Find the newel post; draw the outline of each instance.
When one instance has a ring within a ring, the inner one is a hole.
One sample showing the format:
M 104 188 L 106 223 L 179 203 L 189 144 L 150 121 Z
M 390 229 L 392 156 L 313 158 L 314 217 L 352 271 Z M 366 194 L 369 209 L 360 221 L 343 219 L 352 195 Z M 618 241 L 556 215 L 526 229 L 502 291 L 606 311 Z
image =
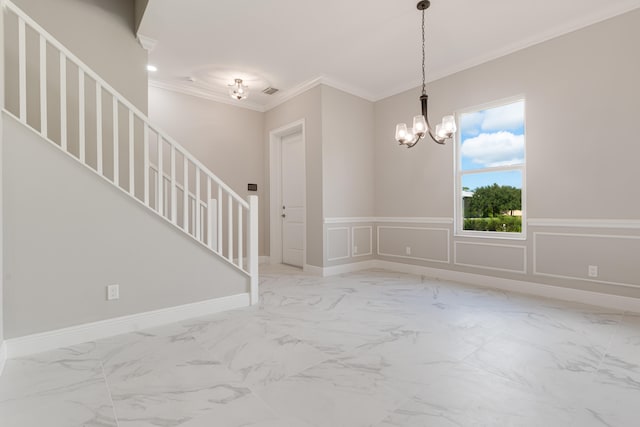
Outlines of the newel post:
M 250 300 L 252 306 L 259 302 L 259 276 L 258 272 L 259 266 L 259 262 L 258 215 L 258 196 L 254 195 L 248 196 L 249 207 L 248 230 L 248 269 L 250 276 Z

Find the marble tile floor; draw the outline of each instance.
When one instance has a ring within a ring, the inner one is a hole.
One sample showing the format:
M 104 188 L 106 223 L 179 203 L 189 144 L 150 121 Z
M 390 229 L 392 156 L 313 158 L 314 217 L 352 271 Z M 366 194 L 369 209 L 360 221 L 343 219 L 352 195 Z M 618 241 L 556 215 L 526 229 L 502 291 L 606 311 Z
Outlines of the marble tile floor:
M 492 290 L 380 270 L 373 270 L 327 278 L 312 277 L 290 267 L 268 266 L 261 272 L 261 300 L 260 305 L 8 361 L 0 382 L 0 427 L 154 427 L 263 427 L 522 426 L 553 427 L 640 426 L 640 315 Z

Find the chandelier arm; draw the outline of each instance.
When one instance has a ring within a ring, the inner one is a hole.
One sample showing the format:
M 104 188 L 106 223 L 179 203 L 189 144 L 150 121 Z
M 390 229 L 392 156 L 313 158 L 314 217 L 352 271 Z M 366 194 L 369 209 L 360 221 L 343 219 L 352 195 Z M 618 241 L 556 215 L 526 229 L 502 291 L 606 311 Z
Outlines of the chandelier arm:
M 446 139 L 441 139 L 436 136 L 434 136 L 430 128 L 428 131 L 428 133 L 429 135 L 432 140 L 437 143 L 441 145 L 445 145 L 446 143 Z
M 403 142 L 405 143 L 400 143 L 400 145 L 404 145 L 408 148 L 412 148 L 413 147 L 423 138 L 416 135 L 415 135 L 413 139 L 411 141 Z
M 430 124 L 428 116 L 428 95 L 424 94 L 420 96 L 420 98 L 422 115 L 424 116 L 427 126 L 427 132 L 432 140 L 437 143 L 443 145 L 445 144 L 446 140 L 445 138 L 439 138 L 432 133 L 432 127 Z

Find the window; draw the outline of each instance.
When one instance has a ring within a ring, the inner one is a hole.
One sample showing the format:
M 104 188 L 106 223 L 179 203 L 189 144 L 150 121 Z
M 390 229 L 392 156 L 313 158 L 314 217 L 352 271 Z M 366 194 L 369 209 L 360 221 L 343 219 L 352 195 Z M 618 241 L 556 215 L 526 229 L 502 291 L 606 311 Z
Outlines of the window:
M 456 150 L 456 197 L 457 205 L 456 232 L 460 235 L 470 235 L 490 237 L 506 237 L 521 238 L 525 236 L 524 230 L 525 128 L 525 100 L 520 99 L 494 104 L 488 107 L 460 113 L 458 118 L 460 126 Z

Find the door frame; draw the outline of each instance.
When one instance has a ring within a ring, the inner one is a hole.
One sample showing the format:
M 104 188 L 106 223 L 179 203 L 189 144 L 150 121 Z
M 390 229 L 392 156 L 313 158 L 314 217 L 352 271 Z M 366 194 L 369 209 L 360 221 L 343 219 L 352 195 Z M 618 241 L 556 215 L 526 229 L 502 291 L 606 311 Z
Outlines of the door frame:
M 281 159 L 282 149 L 282 139 L 287 136 L 300 132 L 302 137 L 303 152 L 305 153 L 303 157 L 305 163 L 303 166 L 305 173 L 303 191 L 304 209 L 303 226 L 304 230 L 303 237 L 303 268 L 306 264 L 306 256 L 307 252 L 306 243 L 306 236 L 307 230 L 306 223 L 307 207 L 306 192 L 306 144 L 305 123 L 305 119 L 300 119 L 269 132 L 269 165 L 270 215 L 270 233 L 269 237 L 270 243 L 270 264 L 281 264 L 283 247 L 282 236 L 282 223 L 280 215 L 282 200 L 282 163 Z

